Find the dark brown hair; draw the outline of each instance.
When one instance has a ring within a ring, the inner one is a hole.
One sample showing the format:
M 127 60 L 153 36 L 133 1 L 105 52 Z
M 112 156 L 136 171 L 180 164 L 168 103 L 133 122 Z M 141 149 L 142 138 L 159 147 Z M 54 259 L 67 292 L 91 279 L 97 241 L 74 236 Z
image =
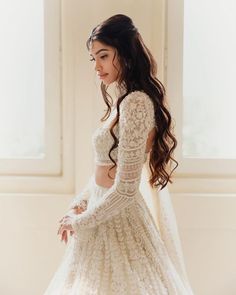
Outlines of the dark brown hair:
M 149 166 L 151 173 L 151 177 L 148 181 L 152 187 L 157 187 L 160 185 L 162 190 L 166 186 L 168 182 L 172 183 L 171 175 L 178 165 L 178 163 L 172 156 L 173 152 L 177 145 L 177 141 L 172 131 L 172 119 L 166 101 L 166 92 L 164 86 L 156 77 L 157 71 L 157 64 L 148 48 L 146 47 L 140 34 L 129 16 L 118 14 L 109 18 L 94 28 L 86 44 L 89 51 L 92 41 L 97 40 L 116 49 L 117 52 L 121 70 L 119 74 L 118 87 L 125 89 L 125 93 L 118 97 L 117 104 L 117 115 L 115 120 L 110 128 L 110 132 L 114 140 L 114 143 L 109 152 L 109 157 L 114 164 L 108 171 L 116 167 L 116 163 L 111 156 L 111 151 L 118 146 L 118 140 L 113 131 L 114 127 L 119 121 L 119 106 L 123 99 L 131 92 L 138 90 L 145 92 L 152 100 L 154 106 L 156 126 L 156 132 L 153 143 L 152 149 L 150 152 Z M 111 112 L 112 98 L 107 91 L 108 86 L 101 82 L 101 89 L 104 100 L 107 106 L 107 110 L 101 121 L 105 120 L 109 117 Z M 175 162 L 175 167 L 171 170 L 172 162 Z

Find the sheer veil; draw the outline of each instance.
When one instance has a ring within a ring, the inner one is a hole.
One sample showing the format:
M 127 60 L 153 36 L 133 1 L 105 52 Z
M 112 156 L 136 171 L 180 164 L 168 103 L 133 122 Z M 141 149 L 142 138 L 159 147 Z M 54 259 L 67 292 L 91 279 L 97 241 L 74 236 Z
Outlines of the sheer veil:
M 169 256 L 175 268 L 179 274 L 182 280 L 189 295 L 194 295 L 190 285 L 186 270 L 185 265 L 180 236 L 178 230 L 177 222 L 169 191 L 167 184 L 162 190 L 158 189 L 152 189 L 149 184 L 149 188 L 151 192 L 152 197 L 155 201 L 155 213 L 158 215 L 154 217 L 162 239 L 166 247 Z M 147 161 L 144 166 L 146 171 L 145 172 L 147 176 L 148 174 Z

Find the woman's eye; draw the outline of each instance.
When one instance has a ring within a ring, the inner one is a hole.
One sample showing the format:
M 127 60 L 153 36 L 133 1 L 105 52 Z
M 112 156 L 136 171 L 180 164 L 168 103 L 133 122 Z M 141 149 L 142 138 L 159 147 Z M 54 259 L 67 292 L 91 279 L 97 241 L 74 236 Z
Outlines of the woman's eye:
M 108 55 L 107 54 L 99 57 L 102 59 L 105 59 Z M 95 61 L 95 59 L 93 58 L 91 58 L 90 61 Z

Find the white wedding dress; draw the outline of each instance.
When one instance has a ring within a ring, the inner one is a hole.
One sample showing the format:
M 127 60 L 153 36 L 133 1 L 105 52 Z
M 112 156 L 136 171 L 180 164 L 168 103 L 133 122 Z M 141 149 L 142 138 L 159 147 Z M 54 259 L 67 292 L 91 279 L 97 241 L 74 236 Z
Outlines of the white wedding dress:
M 113 150 L 111 155 L 118 165 L 114 183 L 110 188 L 103 187 L 96 184 L 94 174 L 81 193 L 72 200 L 69 209 L 77 205 L 81 206 L 85 209 L 84 213 L 72 216 L 72 226 L 74 230 L 74 234 L 68 242 L 64 256 L 44 295 L 193 295 L 186 273 L 175 217 L 167 187 L 157 193 L 158 203 L 158 229 L 139 188 L 140 184 L 142 168 L 147 159 L 147 154 L 145 153 L 146 143 L 149 131 L 155 126 L 154 109 L 151 99 L 143 91 L 134 91 L 125 97 L 120 106 L 120 116 L 119 123 L 115 126 L 114 131 L 119 141 L 118 147 Z M 92 139 L 95 153 L 95 163 L 101 165 L 112 165 L 108 153 L 114 141 L 109 130 L 110 123 L 116 114 L 116 108 L 113 108 L 112 114 L 102 127 L 98 128 L 93 135 Z

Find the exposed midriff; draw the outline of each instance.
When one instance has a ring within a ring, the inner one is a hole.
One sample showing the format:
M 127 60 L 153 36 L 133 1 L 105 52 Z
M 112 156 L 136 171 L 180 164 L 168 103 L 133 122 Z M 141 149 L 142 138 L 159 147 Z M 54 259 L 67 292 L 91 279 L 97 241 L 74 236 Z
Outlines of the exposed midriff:
M 110 165 L 104 166 L 100 165 L 96 165 L 95 168 L 95 180 L 97 185 L 104 187 L 109 188 L 113 185 L 116 172 L 117 168 L 117 166 L 111 169 L 110 172 L 109 169 L 114 165 L 112 164 Z M 108 170 L 109 172 L 109 175 L 113 178 L 111 179 L 108 175 Z

